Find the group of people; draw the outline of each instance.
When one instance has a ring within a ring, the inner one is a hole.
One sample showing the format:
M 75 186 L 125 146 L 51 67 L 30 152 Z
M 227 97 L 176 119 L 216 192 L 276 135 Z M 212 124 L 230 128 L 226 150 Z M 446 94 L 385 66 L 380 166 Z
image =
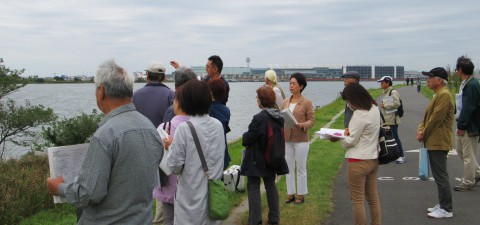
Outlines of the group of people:
M 194 71 L 173 61 L 169 62 L 176 70 L 174 75 L 175 91 L 163 84 L 166 70 L 162 64 L 154 63 L 146 70 L 147 84 L 133 94 L 133 77 L 112 60 L 102 63 L 95 76 L 97 106 L 106 115 L 91 139 L 88 151 L 77 179 L 65 184 L 62 177 L 46 179 L 49 193 L 64 197 L 82 211 L 78 224 L 152 224 L 220 224 L 208 217 L 208 178 L 221 179 L 230 162 L 226 140 L 226 135 L 229 131 L 230 112 L 227 106 L 229 87 L 228 83 L 221 75 L 223 63 L 220 57 L 214 55 L 209 58 L 206 65 L 207 79 L 200 80 Z M 265 85 L 256 90 L 257 104 L 260 110 L 254 117 L 243 136 L 242 144 L 246 147 L 240 173 L 248 178 L 249 224 L 262 224 L 260 189 L 260 179 L 264 181 L 268 205 L 268 224 L 278 224 L 280 220 L 279 195 L 275 182 L 276 175 L 286 175 L 287 191 L 284 203 L 303 204 L 308 191 L 306 166 L 309 149 L 309 139 L 308 130 L 314 126 L 314 112 L 312 102 L 301 94 L 308 84 L 302 73 L 295 73 L 290 76 L 289 89 L 291 94 L 288 98 L 279 85 L 274 69 L 265 72 Z M 464 163 L 464 180 L 453 189 L 459 191 L 470 191 L 480 179 L 480 167 L 476 161 L 479 129 L 480 84 L 473 76 L 473 63 L 467 57 L 460 57 L 457 61 L 456 71 L 462 80 L 455 107 L 446 85 L 448 78 L 447 72 L 442 68 L 435 68 L 423 74 L 428 76 L 427 84 L 435 93 L 418 128 L 417 140 L 425 143 L 428 153 L 433 176 L 438 187 L 439 204 L 429 209 L 428 217 L 441 218 L 452 217 L 452 202 L 446 162 L 447 153 L 453 146 L 452 134 L 453 118 L 457 120 L 457 150 Z M 345 156 L 348 162 L 348 182 L 352 201 L 355 224 L 366 224 L 365 199 L 370 207 L 371 224 L 381 224 L 381 213 L 377 187 L 379 129 L 383 122 L 391 127 L 402 153 L 397 163 L 401 164 L 406 161 L 398 134 L 399 115 L 394 112 L 400 105 L 400 94 L 392 88 L 392 78 L 387 76 L 378 80 L 386 96 L 391 96 L 393 100 L 377 103 L 360 83 L 360 75 L 351 70 L 343 75 L 345 87 L 341 95 L 346 100 L 344 125 L 346 138 L 340 141 L 347 150 Z M 274 167 L 268 164 L 264 152 L 272 132 L 284 132 L 285 157 L 283 161 Z M 198 135 L 208 169 L 208 176 L 204 173 L 191 130 L 186 121 L 191 121 Z M 287 129 L 283 126 L 288 110 L 298 123 Z M 172 173 L 168 174 L 158 168 L 162 157 L 167 157 L 167 164 Z M 162 139 L 159 134 L 160 129 L 166 131 L 169 137 Z M 155 218 L 152 214 L 153 199 L 157 200 Z
M 427 86 L 434 91 L 435 95 L 426 108 L 424 119 L 420 122 L 415 138 L 427 148 L 430 167 L 438 190 L 438 204 L 428 209 L 427 216 L 433 218 L 449 218 L 453 216 L 452 196 L 447 167 L 447 154 L 454 147 L 452 127 L 455 119 L 457 123 L 455 134 L 457 152 L 464 165 L 464 173 L 462 181 L 452 189 L 460 192 L 471 191 L 480 180 L 480 167 L 477 161 L 477 150 L 480 133 L 480 82 L 473 77 L 474 65 L 469 58 L 462 56 L 457 59 L 455 72 L 461 80 L 460 91 L 456 96 L 455 105 L 447 85 L 448 79 L 448 73 L 444 68 L 438 67 L 421 73 L 427 76 Z M 392 77 L 383 77 L 379 80 L 385 96 L 392 96 L 393 100 L 387 104 L 383 102 L 379 104 L 377 110 L 377 103 L 359 83 L 359 77 L 357 72 L 346 72 L 344 76 L 345 87 L 341 95 L 347 102 L 345 110 L 345 132 L 346 138 L 341 140 L 341 144 L 348 149 L 345 155 L 348 162 L 347 174 L 353 209 L 354 220 L 355 224 L 366 224 L 365 201 L 367 201 L 370 209 L 371 225 L 381 224 L 381 212 L 377 188 L 378 156 L 378 145 L 379 129 L 382 124 L 380 117 L 382 114 L 385 118 L 385 125 L 389 125 L 394 135 L 402 154 L 396 163 L 404 163 L 405 159 L 398 135 L 398 116 L 391 110 L 399 107 L 399 97 L 398 92 L 392 90 Z M 339 138 L 332 138 L 330 140 L 336 142 Z

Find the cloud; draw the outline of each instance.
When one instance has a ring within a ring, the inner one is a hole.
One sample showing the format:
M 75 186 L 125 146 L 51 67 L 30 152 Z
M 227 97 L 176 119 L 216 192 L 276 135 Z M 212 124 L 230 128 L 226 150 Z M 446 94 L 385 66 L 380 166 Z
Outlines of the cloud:
M 404 65 L 406 70 L 420 70 L 452 64 L 459 55 L 467 54 L 478 64 L 478 44 L 480 17 L 477 12 L 480 2 L 467 0 L 453 1 L 444 0 L 432 1 L 329 0 L 289 1 L 210 1 L 135 1 L 131 0 L 111 1 L 72 1 L 38 1 L 28 0 L 24 1 L 4 1 L 0 9 L 1 55 L 9 68 L 26 68 L 25 75 L 51 76 L 55 74 L 75 75 L 85 73 L 93 74 L 101 62 L 114 57 L 130 71 L 142 71 L 152 60 L 159 60 L 165 64 L 174 59 L 185 65 L 198 66 L 204 65 L 209 55 L 218 54 L 223 58 L 226 66 L 246 66 L 245 58 L 250 57 L 252 67 L 266 67 L 270 64 L 319 64 L 323 65 L 370 64 Z

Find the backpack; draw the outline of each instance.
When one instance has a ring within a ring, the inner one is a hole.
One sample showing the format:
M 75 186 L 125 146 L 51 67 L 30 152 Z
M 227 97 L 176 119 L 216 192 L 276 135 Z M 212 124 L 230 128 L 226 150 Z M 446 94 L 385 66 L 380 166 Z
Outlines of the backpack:
M 275 169 L 279 168 L 285 160 L 285 148 L 284 129 L 282 125 L 274 122 L 268 121 L 267 126 L 267 144 L 264 153 L 265 160 L 268 167 Z
M 403 117 L 404 113 L 403 104 L 401 99 L 399 99 L 400 101 L 400 106 L 398 107 L 396 112 L 394 113 L 400 117 Z M 390 97 L 392 93 L 392 91 L 395 89 L 392 89 L 389 94 Z

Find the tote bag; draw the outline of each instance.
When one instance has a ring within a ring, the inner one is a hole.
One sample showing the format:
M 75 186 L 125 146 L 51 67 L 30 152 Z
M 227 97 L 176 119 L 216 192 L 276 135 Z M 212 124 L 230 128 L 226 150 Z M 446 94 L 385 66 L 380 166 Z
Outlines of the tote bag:
M 429 177 L 429 164 L 428 153 L 424 143 L 422 143 L 422 145 L 419 151 L 419 178 L 423 181 L 427 181 Z
M 191 122 L 189 121 L 186 122 L 190 129 L 202 164 L 202 167 L 206 174 L 208 179 L 208 205 L 209 217 L 214 220 L 224 220 L 228 218 L 230 209 L 230 204 L 228 200 L 228 196 L 225 187 L 224 182 L 218 179 L 212 179 L 208 173 L 208 169 L 203 153 L 196 131 Z
M 401 153 L 399 148 L 398 147 L 392 131 L 391 131 L 390 127 L 385 125 L 381 125 L 380 127 L 379 140 L 379 144 L 380 150 L 378 158 L 379 164 L 387 164 L 395 160 L 401 156 Z M 381 118 L 383 122 L 384 123 L 385 123 L 385 119 L 380 111 Z

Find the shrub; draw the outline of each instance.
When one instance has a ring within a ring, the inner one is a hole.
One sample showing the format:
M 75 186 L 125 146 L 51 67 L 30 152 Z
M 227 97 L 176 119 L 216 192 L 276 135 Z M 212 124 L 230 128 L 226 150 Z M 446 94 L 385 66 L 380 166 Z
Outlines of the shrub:
M 72 118 L 65 118 L 62 120 L 51 123 L 49 127 L 42 129 L 42 134 L 44 138 L 50 144 L 54 146 L 61 146 L 77 144 L 85 143 L 89 142 L 89 139 L 97 129 L 98 124 L 101 120 L 104 114 L 98 114 L 96 110 L 92 110 L 92 114 L 87 114 L 82 112 L 81 114 Z
M 0 192 L 0 224 L 18 224 L 20 220 L 36 213 L 39 211 L 53 206 L 53 201 L 52 196 L 48 194 L 46 187 L 46 179 L 49 175 L 48 171 L 48 160 L 45 155 L 39 156 L 30 153 L 19 159 L 11 159 L 7 161 L 0 161 Z

